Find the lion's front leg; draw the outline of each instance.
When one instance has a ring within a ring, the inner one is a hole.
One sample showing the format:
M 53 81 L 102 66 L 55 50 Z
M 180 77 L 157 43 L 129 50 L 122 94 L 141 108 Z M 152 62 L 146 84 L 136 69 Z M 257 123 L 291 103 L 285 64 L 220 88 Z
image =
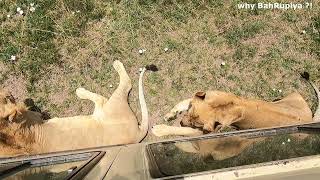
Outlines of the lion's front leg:
M 180 102 L 176 105 L 175 105 L 173 109 L 171 109 L 169 113 L 166 114 L 164 118 L 166 120 L 164 121 L 169 121 L 175 119 L 177 115 L 183 112 L 188 110 L 189 108 L 190 103 L 192 99 L 190 98 L 191 99 L 187 99 Z
M 90 100 L 94 102 L 95 106 L 94 110 L 93 115 L 94 116 L 98 117 L 100 120 L 100 116 L 104 117 L 103 116 L 103 107 L 106 102 L 107 102 L 107 98 L 104 97 L 100 95 L 89 91 L 83 88 L 78 88 L 76 91 L 77 96 L 82 99 L 86 99 Z
M 172 135 L 189 136 L 193 136 L 202 135 L 203 133 L 203 132 L 197 129 L 196 129 L 189 127 L 182 127 L 170 126 L 163 124 L 159 125 L 156 125 L 152 127 L 152 133 L 156 136 L 160 137 L 161 136 Z
M 107 102 L 107 98 L 104 97 L 100 95 L 89 91 L 83 88 L 77 88 L 76 93 L 77 96 L 82 99 L 87 99 L 93 101 L 95 103 L 100 104 L 105 102 L 106 100 Z

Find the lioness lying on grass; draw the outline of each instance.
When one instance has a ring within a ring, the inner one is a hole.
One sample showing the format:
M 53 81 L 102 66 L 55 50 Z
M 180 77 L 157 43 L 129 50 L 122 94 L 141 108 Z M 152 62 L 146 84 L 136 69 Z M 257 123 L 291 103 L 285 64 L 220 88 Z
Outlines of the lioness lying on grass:
M 235 94 L 219 91 L 210 91 L 206 92 L 197 92 L 193 98 L 185 100 L 176 105 L 165 117 L 166 120 L 175 119 L 178 114 L 187 111 L 186 115 L 181 120 L 177 120 L 174 127 L 163 124 L 154 126 L 152 129 L 153 134 L 157 136 L 173 135 L 184 136 L 194 136 L 201 135 L 205 133 L 217 133 L 223 131 L 227 128 L 235 130 L 256 129 L 261 128 L 276 127 L 280 126 L 301 124 L 316 121 L 320 121 L 320 108 L 319 103 L 313 118 L 312 113 L 306 102 L 299 93 L 294 93 L 290 94 L 281 100 L 273 102 L 268 102 L 260 100 L 248 99 L 234 95 Z M 233 137 L 225 139 L 214 140 L 205 140 L 192 143 L 181 143 L 176 145 L 184 151 L 203 154 L 211 154 L 214 159 L 224 159 L 241 153 L 245 147 L 256 141 L 251 139 Z M 316 93 L 319 102 L 320 96 L 319 89 L 311 82 L 310 82 Z
M 0 93 L 0 157 L 22 154 L 35 154 L 49 152 L 78 149 L 108 145 L 135 143 L 140 142 L 146 136 L 148 129 L 148 113 L 142 85 L 143 75 L 146 68 L 141 71 L 139 79 L 139 99 L 141 107 L 142 119 L 141 125 L 139 125 L 135 115 L 130 108 L 127 100 L 129 91 L 132 89 L 131 81 L 123 65 L 120 61 L 116 61 L 112 64 L 120 77 L 120 82 L 118 87 L 109 99 L 81 88 L 76 89 L 77 96 L 82 99 L 89 99 L 95 103 L 95 108 L 93 114 L 89 115 L 60 118 L 54 118 L 44 122 L 40 119 L 41 115 L 30 111 L 27 108 L 11 99 L 8 99 L 9 95 L 4 93 Z

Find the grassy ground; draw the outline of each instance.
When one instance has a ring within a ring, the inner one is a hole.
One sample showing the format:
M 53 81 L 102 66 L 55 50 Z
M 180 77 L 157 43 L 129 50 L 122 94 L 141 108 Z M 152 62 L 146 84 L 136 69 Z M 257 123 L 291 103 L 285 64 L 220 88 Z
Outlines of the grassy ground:
M 294 91 L 300 92 L 314 110 L 316 101 L 314 94 L 310 87 L 299 79 L 298 72 L 308 71 L 313 81 L 320 87 L 320 10 L 318 0 L 313 1 L 313 9 L 291 10 L 284 11 L 280 10 L 240 10 L 235 6 L 241 1 L 224 1 L 220 0 L 194 1 L 155 0 L 120 1 L 80 0 L 76 2 L 71 0 L 1 0 L 0 5 L 0 87 L 8 89 L 20 100 L 30 97 L 34 99 L 37 105 L 51 114 L 59 117 L 90 113 L 93 107 L 90 102 L 77 99 L 75 89 L 80 86 L 101 94 L 107 97 L 111 95 L 118 83 L 118 77 L 112 66 L 113 60 L 122 60 L 134 84 L 130 99 L 131 106 L 136 113 L 140 113 L 137 98 L 137 90 L 138 68 L 148 64 L 156 64 L 161 71 L 154 73 L 148 73 L 145 79 L 146 98 L 152 120 L 161 124 L 163 115 L 177 102 L 189 97 L 198 90 L 217 89 L 235 93 L 242 96 L 270 100 L 280 98 Z M 23 15 L 17 15 L 17 6 L 23 10 Z M 137 51 L 142 48 L 147 50 L 142 56 Z M 30 11 L 30 3 L 34 3 L 35 11 Z M 13 55 L 17 57 L 15 61 L 9 60 Z M 163 48 L 169 49 L 166 53 Z M 223 61 L 226 65 L 222 66 Z

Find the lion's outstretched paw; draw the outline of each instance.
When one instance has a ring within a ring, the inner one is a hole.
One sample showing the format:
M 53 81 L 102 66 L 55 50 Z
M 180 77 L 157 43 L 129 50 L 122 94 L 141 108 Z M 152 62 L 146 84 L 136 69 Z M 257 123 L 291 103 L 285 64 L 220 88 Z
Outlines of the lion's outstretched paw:
M 170 112 L 168 113 L 164 116 L 164 120 L 166 121 L 170 121 L 176 119 L 177 115 L 178 114 L 174 112 Z
M 86 99 L 87 95 L 86 97 L 87 91 L 85 88 L 79 87 L 81 88 L 77 88 L 76 90 L 76 94 L 79 98 L 84 99 Z
M 159 124 L 161 125 L 156 125 L 152 127 L 152 133 L 156 136 L 160 137 L 161 136 L 169 135 L 169 132 L 170 126 L 163 124 Z

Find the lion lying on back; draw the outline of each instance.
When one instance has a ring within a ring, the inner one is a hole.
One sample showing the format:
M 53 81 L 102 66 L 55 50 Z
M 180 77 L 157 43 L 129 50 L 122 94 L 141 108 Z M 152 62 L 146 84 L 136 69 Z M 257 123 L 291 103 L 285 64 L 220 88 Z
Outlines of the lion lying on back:
M 141 125 L 139 125 L 135 115 L 130 108 L 127 100 L 129 91 L 131 90 L 131 81 L 122 63 L 116 60 L 113 65 L 120 77 L 120 82 L 118 87 L 109 99 L 79 87 L 76 92 L 77 96 L 82 99 L 89 99 L 95 103 L 95 108 L 93 114 L 84 116 L 78 116 L 62 118 L 53 118 L 43 123 L 40 113 L 30 111 L 22 105 L 15 102 L 11 95 L 0 92 L 0 157 L 22 154 L 35 154 L 49 152 L 78 149 L 108 145 L 135 143 L 140 142 L 146 136 L 148 129 L 148 114 L 143 92 L 142 82 L 144 73 L 146 68 L 141 71 L 139 81 L 139 97 L 141 108 L 142 118 Z

